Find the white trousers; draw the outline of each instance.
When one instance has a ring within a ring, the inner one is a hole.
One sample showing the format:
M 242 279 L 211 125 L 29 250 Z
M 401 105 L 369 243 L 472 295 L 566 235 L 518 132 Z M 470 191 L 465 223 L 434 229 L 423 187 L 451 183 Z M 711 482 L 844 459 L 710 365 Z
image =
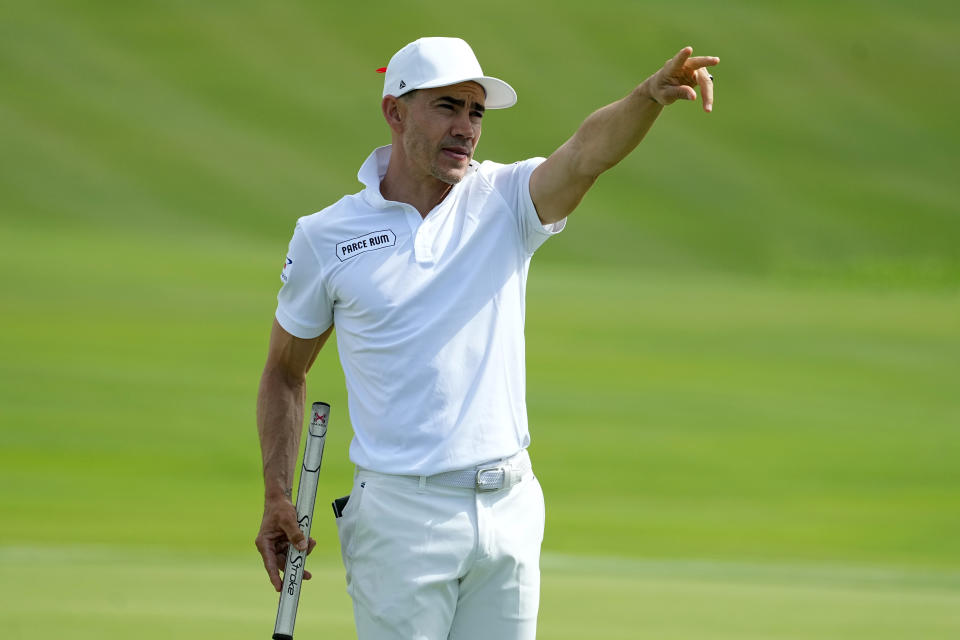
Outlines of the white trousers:
M 337 520 L 348 591 L 352 597 L 358 640 L 534 640 L 539 602 L 539 558 L 544 526 L 544 505 L 541 487 L 532 472 L 511 488 L 488 492 L 426 484 L 416 477 L 386 475 L 358 469 L 349 502 Z

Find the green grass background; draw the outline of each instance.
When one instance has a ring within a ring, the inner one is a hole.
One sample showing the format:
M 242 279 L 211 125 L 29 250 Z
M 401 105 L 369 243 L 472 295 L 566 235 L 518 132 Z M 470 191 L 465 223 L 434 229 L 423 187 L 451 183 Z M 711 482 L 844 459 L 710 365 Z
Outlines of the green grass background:
M 623 95 L 683 45 L 721 57 L 714 114 L 684 103 L 667 110 L 640 149 L 598 182 L 561 236 L 546 243 L 533 262 L 528 299 L 528 399 L 535 465 L 548 500 L 541 638 L 952 638 L 960 636 L 960 223 L 954 62 L 960 52 L 960 9 L 951 2 L 566 2 L 440 6 L 434 3 L 204 2 L 41 2 L 0 4 L 0 628 L 4 637 L 267 637 L 277 604 L 252 545 L 262 505 L 253 403 L 286 245 L 295 220 L 358 188 L 354 174 L 371 148 L 388 140 L 377 108 L 382 78 L 373 72 L 398 48 L 419 35 L 460 35 L 473 44 L 487 72 L 508 79 L 521 95 L 517 108 L 488 114 L 478 157 L 507 161 L 551 153 L 590 111 Z M 332 521 L 317 521 L 316 581 L 304 588 L 297 637 L 350 638 L 353 634 Z M 349 486 L 349 417 L 334 349 L 325 349 L 309 378 L 309 396 L 334 405 L 318 509 Z

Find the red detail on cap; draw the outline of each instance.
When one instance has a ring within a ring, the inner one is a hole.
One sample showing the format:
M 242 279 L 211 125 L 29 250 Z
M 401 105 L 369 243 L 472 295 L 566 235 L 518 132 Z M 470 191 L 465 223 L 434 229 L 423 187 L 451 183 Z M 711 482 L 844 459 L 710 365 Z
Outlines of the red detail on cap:
M 375 70 L 378 73 L 386 73 L 387 68 L 386 67 L 382 67 Z

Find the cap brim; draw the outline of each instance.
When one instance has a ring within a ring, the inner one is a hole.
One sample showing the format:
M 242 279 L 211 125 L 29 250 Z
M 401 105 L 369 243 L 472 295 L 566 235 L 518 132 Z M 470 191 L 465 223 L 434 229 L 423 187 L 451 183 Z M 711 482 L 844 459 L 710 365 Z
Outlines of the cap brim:
M 509 108 L 517 103 L 517 92 L 507 83 L 497 78 L 486 76 L 466 78 L 441 79 L 415 87 L 421 89 L 442 87 L 471 81 L 476 82 L 484 88 L 486 94 L 484 106 L 488 109 L 498 109 Z

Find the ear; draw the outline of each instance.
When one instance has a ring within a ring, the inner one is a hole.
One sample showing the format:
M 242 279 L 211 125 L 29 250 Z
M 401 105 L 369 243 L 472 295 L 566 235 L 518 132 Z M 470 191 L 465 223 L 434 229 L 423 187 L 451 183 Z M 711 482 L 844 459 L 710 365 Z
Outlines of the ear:
M 381 109 L 388 125 L 394 133 L 402 133 L 404 129 L 406 113 L 406 105 L 395 96 L 389 95 L 383 98 L 381 105 Z

